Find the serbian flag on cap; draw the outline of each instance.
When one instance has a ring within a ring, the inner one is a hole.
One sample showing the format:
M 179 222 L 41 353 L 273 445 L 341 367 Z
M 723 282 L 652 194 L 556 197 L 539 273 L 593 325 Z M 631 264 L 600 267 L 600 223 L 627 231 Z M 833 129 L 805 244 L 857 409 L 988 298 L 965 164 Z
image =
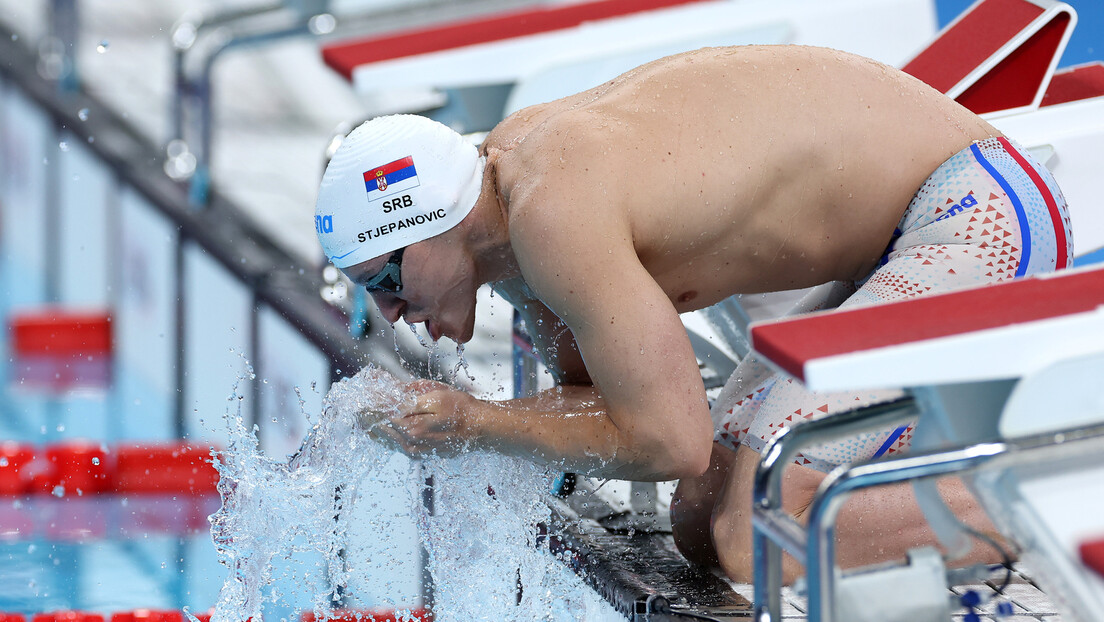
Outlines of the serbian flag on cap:
M 419 186 L 419 182 L 413 160 L 411 155 L 364 172 L 363 176 L 369 201 L 374 201 Z

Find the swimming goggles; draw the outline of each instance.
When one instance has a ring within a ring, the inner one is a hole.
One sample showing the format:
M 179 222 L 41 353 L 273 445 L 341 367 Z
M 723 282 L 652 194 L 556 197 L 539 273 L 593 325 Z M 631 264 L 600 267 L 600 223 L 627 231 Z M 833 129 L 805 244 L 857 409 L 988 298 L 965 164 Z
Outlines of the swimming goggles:
M 400 248 L 393 253 L 381 270 L 364 284 L 365 289 L 370 293 L 377 292 L 397 293 L 401 291 L 402 287 L 401 276 L 401 265 L 404 248 Z

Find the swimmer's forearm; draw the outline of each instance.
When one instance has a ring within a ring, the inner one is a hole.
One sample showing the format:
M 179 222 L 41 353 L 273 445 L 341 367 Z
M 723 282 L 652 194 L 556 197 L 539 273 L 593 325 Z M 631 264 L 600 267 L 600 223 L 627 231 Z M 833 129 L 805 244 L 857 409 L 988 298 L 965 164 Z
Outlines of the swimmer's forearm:
M 477 445 L 483 448 L 553 466 L 559 469 L 600 477 L 646 481 L 664 481 L 681 477 L 676 464 L 666 463 L 661 456 L 641 450 L 630 436 L 618 427 L 608 413 L 605 403 L 594 388 L 582 386 L 555 388 L 530 398 L 494 402 L 483 402 L 469 421 L 470 431 Z

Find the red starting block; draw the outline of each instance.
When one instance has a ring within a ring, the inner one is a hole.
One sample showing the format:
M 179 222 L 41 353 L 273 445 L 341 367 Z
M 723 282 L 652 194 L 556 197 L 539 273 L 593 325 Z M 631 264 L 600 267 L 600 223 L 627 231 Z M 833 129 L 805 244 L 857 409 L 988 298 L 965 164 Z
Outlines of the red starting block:
M 1047 106 L 1104 96 L 1104 61 L 1097 61 L 1089 63 L 1064 68 L 1055 72 L 1042 101 L 1042 106 Z
M 1036 109 L 1040 103 L 1076 23 L 1076 15 L 1068 5 L 1050 0 L 982 0 L 977 2 L 944 29 L 928 47 L 903 67 L 904 71 L 922 80 L 978 114 L 1006 111 Z
M 1104 578 L 1104 538 L 1099 538 L 1081 543 L 1079 547 L 1079 552 L 1080 558 L 1083 564 Z
M 694 3 L 703 0 L 588 0 L 582 2 L 506 11 L 459 22 L 413 29 L 401 32 L 330 45 L 322 50 L 323 61 L 348 79 L 352 79 L 353 71 L 360 65 L 447 50 L 507 39 L 538 35 L 579 26 L 586 23 Z

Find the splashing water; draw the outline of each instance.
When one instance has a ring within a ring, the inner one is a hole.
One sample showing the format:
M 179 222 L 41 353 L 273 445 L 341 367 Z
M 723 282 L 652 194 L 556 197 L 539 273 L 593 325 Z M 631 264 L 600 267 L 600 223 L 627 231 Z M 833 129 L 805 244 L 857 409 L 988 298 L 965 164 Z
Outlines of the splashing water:
M 464 343 L 456 343 L 457 363 L 452 372 L 455 377 L 459 372 L 462 369 L 469 380 L 474 382 L 475 379 L 469 368 L 469 364 L 464 355 Z
M 290 462 L 264 456 L 254 432 L 245 430 L 239 411 L 236 417 L 226 414 L 229 438 L 226 450 L 218 454 L 215 465 L 221 475 L 218 487 L 223 506 L 210 518 L 213 537 L 221 562 L 230 569 L 215 609 L 215 619 L 222 621 L 260 620 L 263 591 L 272 577 L 272 558 L 278 554 L 289 555 L 296 552 L 317 552 L 323 556 L 327 580 L 321 593 L 314 595 L 313 608 L 326 611 L 347 578 L 340 554 L 348 529 L 348 515 L 344 506 L 355 498 L 357 484 L 386 459 L 385 450 L 359 428 L 358 416 L 363 412 L 395 411 L 403 398 L 397 382 L 383 371 L 368 368 L 358 376 L 356 395 L 350 395 L 350 382 L 336 384 L 324 403 L 322 420 L 311 430 L 302 448 Z
M 538 537 L 536 526 L 550 518 L 550 510 L 541 500 L 540 491 L 550 489 L 551 475 L 533 464 L 495 454 L 472 452 L 448 459 L 430 458 L 424 465 L 427 473 L 432 474 L 437 498 L 434 515 L 423 514 L 419 526 L 429 557 L 429 568 L 435 582 L 438 620 L 468 620 L 487 619 L 489 611 L 494 619 L 526 621 L 555 619 L 549 614 L 555 607 L 570 600 L 570 594 L 579 590 L 570 572 L 554 572 L 565 569 L 547 553 L 547 544 Z M 558 619 L 574 620 L 577 609 L 570 616 Z
M 324 576 L 309 606 L 325 615 L 340 597 L 349 597 L 348 587 L 362 561 L 349 537 L 352 528 L 380 513 L 372 495 L 357 496 L 361 483 L 380 474 L 395 452 L 364 431 L 394 415 L 411 396 L 404 384 L 385 371 L 369 366 L 356 375 L 334 384 L 324 400 L 322 417 L 307 436 L 299 452 L 286 461 L 267 457 L 260 449 L 254 432 L 245 429 L 239 412 L 226 414 L 229 436 L 228 448 L 216 456 L 222 508 L 209 518 L 221 562 L 230 568 L 213 615 L 213 622 L 261 621 L 265 592 L 274 577 L 273 560 L 301 552 L 321 556 L 318 572 Z M 405 489 L 409 494 L 409 520 L 417 525 L 433 582 L 434 614 L 437 621 L 484 619 L 491 611 L 495 620 L 552 620 L 556 610 L 572 611 L 572 595 L 580 592 L 579 580 L 548 554 L 547 545 L 537 534 L 537 525 L 548 520 L 550 511 L 543 501 L 544 491 L 549 490 L 552 474 L 532 463 L 495 454 L 471 452 L 447 459 L 433 456 L 409 464 Z M 422 502 L 427 480 L 433 484 L 433 502 L 428 506 Z M 370 537 L 386 538 L 386 530 L 376 528 Z M 573 619 L 579 611 L 577 603 L 572 613 L 555 619 Z

